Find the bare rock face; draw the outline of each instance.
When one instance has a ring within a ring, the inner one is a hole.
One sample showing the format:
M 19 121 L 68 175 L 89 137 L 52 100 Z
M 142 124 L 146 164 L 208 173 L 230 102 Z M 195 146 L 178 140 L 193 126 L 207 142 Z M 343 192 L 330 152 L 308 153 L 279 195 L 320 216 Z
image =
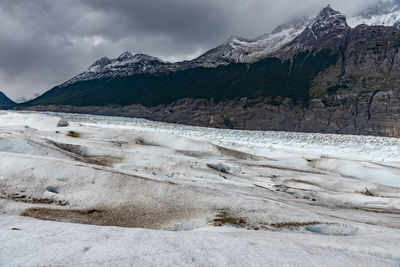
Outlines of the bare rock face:
M 311 55 L 325 49 L 340 55 L 336 63 L 318 74 L 313 80 L 309 92 L 311 97 L 320 97 L 328 93 L 334 93 L 347 94 L 349 91 L 360 94 L 368 92 L 399 90 L 400 86 L 400 30 L 396 27 L 360 25 L 352 29 L 348 25 L 346 21 L 346 17 L 328 6 L 322 10 L 313 23 L 307 26 L 305 30 L 290 43 L 285 46 L 274 55 L 282 59 L 290 59 L 300 52 L 305 52 Z
M 30 107 L 31 110 L 43 110 L 61 112 L 85 113 L 101 115 L 111 115 L 143 118 L 157 121 L 209 127 L 249 130 L 265 130 L 329 133 L 348 134 L 373 135 L 395 137 L 400 137 L 400 93 L 396 91 L 381 91 L 376 93 L 368 93 L 358 94 L 352 93 L 329 95 L 314 99 L 305 107 L 294 105 L 292 100 L 279 98 L 271 99 L 262 98 L 250 100 L 245 98 L 222 102 L 215 104 L 212 100 L 198 99 L 183 99 L 169 105 L 162 105 L 155 107 L 145 107 L 141 105 L 133 105 L 122 107 L 85 107 L 63 106 L 38 106 Z
M 276 56 L 283 59 L 293 58 L 294 55 L 300 52 L 311 51 L 319 51 L 325 49 L 330 49 L 334 48 L 345 47 L 351 30 L 346 21 L 346 17 L 344 15 L 328 6 L 322 10 L 312 23 L 307 26 L 304 31 L 300 34 L 290 43 L 277 52 Z
M 367 91 L 390 90 L 395 90 L 399 88 L 400 84 L 400 56 L 399 52 L 400 44 L 400 30 L 394 27 L 372 26 L 361 25 L 352 30 L 345 55 L 345 62 L 343 72 L 342 82 L 347 84 L 354 91 Z

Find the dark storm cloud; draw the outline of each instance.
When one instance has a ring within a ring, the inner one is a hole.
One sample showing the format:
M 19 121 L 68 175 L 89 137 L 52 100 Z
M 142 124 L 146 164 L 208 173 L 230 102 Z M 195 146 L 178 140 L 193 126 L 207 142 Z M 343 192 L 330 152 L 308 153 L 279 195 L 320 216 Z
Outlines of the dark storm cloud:
M 103 56 L 115 57 L 125 50 L 151 54 L 170 61 L 192 58 L 224 41 L 232 34 L 248 37 L 255 37 L 270 31 L 279 24 L 305 13 L 313 14 L 329 3 L 346 14 L 350 14 L 364 7 L 375 0 L 334 0 L 330 1 L 312 0 L 297 1 L 293 0 L 117 0 L 0 0 L 0 89 L 14 99 L 24 96 L 31 97 L 36 93 L 41 93 L 83 71 L 96 59 Z

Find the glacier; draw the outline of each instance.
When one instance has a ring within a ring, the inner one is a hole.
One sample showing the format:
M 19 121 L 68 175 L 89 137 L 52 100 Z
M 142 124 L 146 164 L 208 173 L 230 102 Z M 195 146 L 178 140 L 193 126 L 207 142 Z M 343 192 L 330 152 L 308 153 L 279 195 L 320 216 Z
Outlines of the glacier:
M 72 265 L 89 266 L 189 265 L 200 266 L 286 265 L 329 266 L 345 265 L 360 266 L 394 266 L 400 264 L 400 174 L 400 139 L 365 136 L 337 135 L 212 129 L 155 122 L 139 119 L 78 114 L 18 112 L 0 111 L 0 266 Z M 68 125 L 56 127 L 60 119 L 68 121 Z

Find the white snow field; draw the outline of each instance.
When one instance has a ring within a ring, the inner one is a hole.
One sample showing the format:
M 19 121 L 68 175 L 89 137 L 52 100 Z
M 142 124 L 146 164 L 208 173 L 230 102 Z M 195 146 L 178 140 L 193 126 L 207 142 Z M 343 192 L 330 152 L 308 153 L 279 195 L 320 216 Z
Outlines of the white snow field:
M 137 119 L 54 113 L 31 113 L 0 111 L 0 266 L 292 266 L 400 266 L 400 140 L 391 138 L 295 133 L 222 130 L 168 124 Z M 56 127 L 62 117 L 70 124 L 65 127 Z

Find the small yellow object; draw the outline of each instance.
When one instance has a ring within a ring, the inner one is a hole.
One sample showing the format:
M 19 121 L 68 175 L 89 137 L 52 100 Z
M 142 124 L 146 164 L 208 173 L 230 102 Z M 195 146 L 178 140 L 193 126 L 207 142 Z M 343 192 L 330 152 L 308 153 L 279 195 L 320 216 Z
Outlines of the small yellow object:
M 215 221 L 214 224 L 215 227 L 221 227 L 222 225 L 222 223 L 217 221 Z

